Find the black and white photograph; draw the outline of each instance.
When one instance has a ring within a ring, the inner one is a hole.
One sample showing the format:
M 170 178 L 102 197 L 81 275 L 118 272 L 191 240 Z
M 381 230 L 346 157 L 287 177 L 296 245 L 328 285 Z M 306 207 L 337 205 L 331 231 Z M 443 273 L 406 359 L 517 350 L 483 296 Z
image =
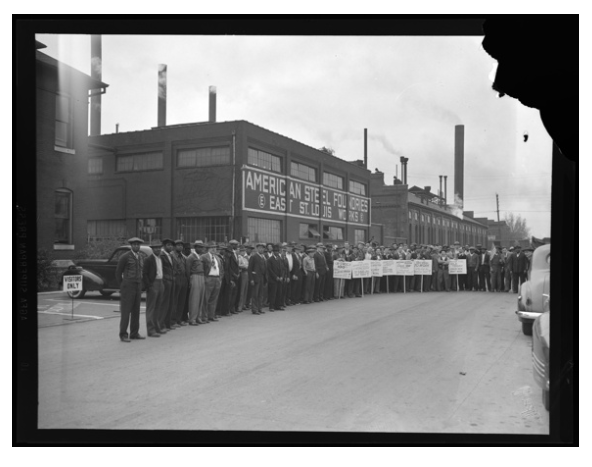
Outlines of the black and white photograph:
M 300 31 L 295 20 L 286 32 L 208 33 L 182 31 L 123 33 L 99 26 L 84 32 L 40 28 L 34 35 L 34 142 L 34 179 L 30 170 L 26 183 L 34 189 L 35 245 L 29 257 L 35 315 L 37 430 L 138 431 L 240 432 L 483 435 L 526 435 L 534 443 L 552 434 L 553 417 L 570 420 L 573 359 L 551 315 L 551 265 L 552 219 L 573 235 L 576 142 L 557 129 L 577 118 L 561 108 L 552 91 L 558 71 L 547 62 L 547 73 L 529 67 L 541 53 L 560 61 L 555 49 L 535 50 L 561 41 L 540 17 L 471 19 L 478 27 L 469 30 L 395 28 L 374 33 Z M 572 275 L 552 312 L 573 315 Z M 565 266 L 565 242 L 559 243 L 562 259 L 552 278 L 559 284 L 570 278 L 558 274 Z M 551 192 L 562 191 L 563 208 L 556 211 Z

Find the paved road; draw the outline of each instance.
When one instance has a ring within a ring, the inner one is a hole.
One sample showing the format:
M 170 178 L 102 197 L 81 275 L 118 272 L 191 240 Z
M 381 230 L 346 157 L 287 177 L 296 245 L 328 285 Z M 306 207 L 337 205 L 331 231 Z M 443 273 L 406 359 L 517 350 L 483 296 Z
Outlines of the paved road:
M 57 303 L 71 303 L 60 295 L 40 295 L 39 362 L 39 428 L 273 430 L 463 433 L 513 433 L 548 434 L 548 414 L 542 406 L 540 390 L 533 381 L 530 356 L 531 338 L 523 335 L 514 313 L 516 295 L 470 292 L 382 295 L 299 306 L 259 316 L 246 312 L 214 323 L 178 329 L 158 339 L 121 343 L 118 339 L 118 302 L 94 295 L 75 302 L 74 313 L 83 316 L 73 322 L 60 315 L 44 313 Z M 141 315 L 141 333 L 145 334 L 145 315 Z

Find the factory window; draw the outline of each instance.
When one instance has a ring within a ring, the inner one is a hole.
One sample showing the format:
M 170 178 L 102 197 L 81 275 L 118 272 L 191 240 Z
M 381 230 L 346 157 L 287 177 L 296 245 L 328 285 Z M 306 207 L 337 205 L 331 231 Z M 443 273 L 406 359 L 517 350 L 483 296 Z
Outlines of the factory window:
M 210 147 L 187 149 L 179 149 L 177 152 L 177 167 L 202 167 L 224 165 L 230 165 L 230 146 L 223 146 L 221 147 Z
M 267 170 L 270 170 L 275 172 L 282 173 L 281 158 L 273 155 L 266 152 L 251 148 L 248 148 L 248 164 L 257 167 Z
M 198 239 L 205 242 L 212 241 L 219 242 L 228 241 L 229 231 L 229 221 L 227 216 L 213 216 L 211 217 L 185 217 L 176 219 L 176 223 L 175 238 L 188 242 L 192 242 Z
M 364 196 L 366 195 L 366 185 L 356 181 L 350 180 L 349 183 L 349 190 L 351 193 L 358 194 Z
M 320 234 L 318 231 L 318 224 L 311 224 L 299 223 L 299 239 L 307 239 L 320 238 Z
M 55 211 L 54 215 L 55 221 L 55 226 L 54 243 L 65 244 L 71 244 L 72 242 L 71 222 L 72 212 L 72 191 L 65 189 L 59 189 L 55 191 Z
M 247 226 L 248 236 L 251 242 L 267 242 L 278 243 L 281 239 L 281 221 L 249 217 Z
M 88 159 L 88 174 L 102 174 L 103 172 L 103 158 L 101 157 L 94 157 Z
M 411 211 L 408 211 L 409 220 L 412 220 L 412 215 Z
M 323 175 L 323 184 L 327 186 L 343 190 L 343 184 L 344 180 L 343 177 L 341 177 L 337 175 L 326 172 L 324 172 Z
M 421 221 L 424 222 L 425 222 L 425 216 L 423 213 L 421 216 Z
M 329 226 L 324 225 L 326 226 L 323 226 L 323 239 L 330 240 L 343 240 L 343 230 L 345 230 L 341 227 L 337 227 Z
M 355 244 L 359 243 L 360 242 L 365 242 L 366 240 L 366 231 L 361 229 L 355 229 L 354 232 Z
M 300 163 L 295 162 L 291 162 L 290 170 L 290 174 L 295 177 L 306 181 L 317 182 L 317 169 L 308 166 Z
M 128 238 L 125 220 L 87 220 L 87 241 L 106 239 L 114 239 L 123 240 Z
M 117 171 L 120 172 L 145 171 L 163 169 L 163 154 L 160 152 L 137 154 L 121 156 L 117 157 Z
M 418 221 L 418 212 L 416 211 L 414 211 L 414 217 L 415 221 Z
M 72 148 L 72 109 L 70 99 L 68 96 L 57 94 L 56 99 L 55 126 L 55 145 L 64 148 Z
M 137 231 L 136 235 L 141 238 L 145 241 L 149 243 L 156 239 L 161 240 L 162 238 L 162 218 L 144 218 L 142 219 L 137 219 Z M 186 241 L 190 242 L 196 239 L 183 239 Z

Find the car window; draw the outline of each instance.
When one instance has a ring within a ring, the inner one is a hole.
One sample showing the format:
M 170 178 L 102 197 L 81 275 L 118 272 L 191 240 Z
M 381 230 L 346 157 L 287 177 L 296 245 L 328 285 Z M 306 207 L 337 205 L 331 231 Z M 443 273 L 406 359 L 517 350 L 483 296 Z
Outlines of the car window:
M 115 251 L 113 255 L 110 259 L 109 261 L 112 262 L 118 262 L 120 257 L 129 250 L 127 249 L 119 249 Z

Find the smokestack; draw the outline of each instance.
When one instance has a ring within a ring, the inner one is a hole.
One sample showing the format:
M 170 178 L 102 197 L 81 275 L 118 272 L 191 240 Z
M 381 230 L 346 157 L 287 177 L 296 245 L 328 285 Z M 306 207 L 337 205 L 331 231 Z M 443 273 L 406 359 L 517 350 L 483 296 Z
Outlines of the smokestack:
M 442 180 L 443 176 L 441 174 L 439 177 L 439 191 L 438 195 L 440 196 L 439 204 L 442 205 L 442 200 L 441 198 L 443 193 L 442 188 Z
M 365 127 L 364 132 L 364 167 L 367 168 L 367 161 L 368 163 L 367 156 L 367 130 Z
M 444 204 L 446 207 L 447 203 L 447 175 L 445 175 L 444 178 Z
M 167 76 L 167 64 L 159 64 L 158 69 L 158 122 L 157 126 L 162 127 L 166 126 L 166 110 Z
M 216 87 L 214 86 L 209 86 L 209 122 L 211 123 L 215 123 L 216 121 Z
M 91 35 L 91 78 L 102 82 L 102 40 L 101 35 Z M 90 136 L 99 136 L 101 133 L 101 94 L 97 92 L 97 95 L 91 97 L 90 120 Z
M 116 123 L 116 133 L 120 132 L 119 131 L 119 123 Z
M 402 157 L 400 157 L 400 161 L 402 165 L 402 169 L 401 173 L 402 181 L 404 185 L 407 185 L 407 174 L 408 176 L 407 170 L 407 166 L 408 158 Z
M 455 197 L 455 202 L 457 197 L 460 198 L 461 204 L 460 208 L 463 209 L 464 199 L 464 125 L 455 125 L 455 160 L 454 164 L 455 168 L 455 185 L 454 189 Z

